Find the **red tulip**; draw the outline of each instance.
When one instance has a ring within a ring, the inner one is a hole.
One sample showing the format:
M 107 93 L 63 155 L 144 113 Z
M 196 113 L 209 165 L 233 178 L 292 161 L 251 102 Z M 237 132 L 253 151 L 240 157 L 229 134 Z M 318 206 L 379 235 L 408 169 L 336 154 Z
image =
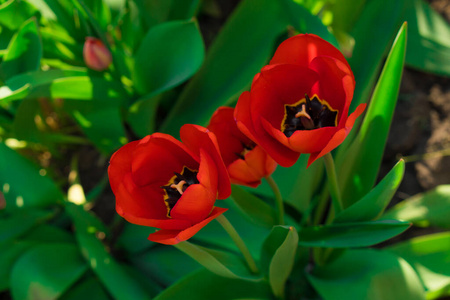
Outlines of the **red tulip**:
M 116 211 L 128 221 L 135 224 L 160 228 L 157 232 L 150 234 L 149 240 L 165 244 L 174 244 L 189 239 L 212 220 L 224 212 L 224 208 L 214 207 L 215 199 L 226 199 L 231 193 L 230 183 L 226 168 L 221 158 L 215 136 L 205 128 L 194 125 L 184 125 L 181 130 L 181 138 L 183 143 L 168 135 L 160 133 L 155 133 L 140 140 L 128 143 L 112 155 L 108 171 L 111 187 L 116 197 Z
M 280 165 L 286 167 L 292 166 L 296 161 L 301 153 L 310 153 L 308 166 L 318 158 L 328 153 L 342 143 L 352 128 L 356 119 L 365 110 L 365 104 L 360 104 L 349 117 L 348 112 L 353 95 L 355 84 L 353 73 L 343 55 L 333 46 L 319 37 L 311 34 L 301 34 L 285 40 L 277 49 L 269 65 L 265 66 L 254 78 L 250 92 L 245 92 L 240 96 L 235 111 L 235 116 L 239 129 L 259 145 Z
M 273 173 L 277 165 L 275 161 L 269 156 L 266 153 L 262 148 L 258 146 L 240 131 L 237 126 L 233 115 L 235 109 L 228 107 L 220 107 L 213 115 L 207 128 L 212 131 L 217 137 L 219 147 L 222 157 L 227 168 L 232 183 L 240 184 L 255 187 L 261 183 L 261 179 Z
M 93 37 L 87 37 L 83 49 L 83 55 L 85 63 L 88 67 L 94 70 L 98 71 L 102 71 L 108 68 L 112 61 L 112 57 L 110 52 L 107 47 L 103 44 L 101 40 Z

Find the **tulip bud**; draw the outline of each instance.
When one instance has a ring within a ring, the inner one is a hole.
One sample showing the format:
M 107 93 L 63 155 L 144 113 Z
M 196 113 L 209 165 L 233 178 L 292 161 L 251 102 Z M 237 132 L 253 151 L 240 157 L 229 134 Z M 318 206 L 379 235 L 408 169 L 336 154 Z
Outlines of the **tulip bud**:
M 112 61 L 112 57 L 110 52 L 107 47 L 103 44 L 101 40 L 93 37 L 87 37 L 84 45 L 83 52 L 84 60 L 86 65 L 90 68 L 97 71 L 102 71 L 108 68 Z

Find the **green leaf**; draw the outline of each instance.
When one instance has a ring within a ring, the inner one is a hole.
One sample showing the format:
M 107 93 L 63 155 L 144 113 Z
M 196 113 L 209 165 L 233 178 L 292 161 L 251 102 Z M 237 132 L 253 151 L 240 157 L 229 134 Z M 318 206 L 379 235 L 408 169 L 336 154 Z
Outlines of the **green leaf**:
M 251 274 L 247 268 L 242 258 L 228 252 L 205 248 L 207 247 L 198 246 L 189 242 L 185 241 L 175 245 L 176 248 L 185 253 L 211 272 L 220 276 L 235 279 L 239 279 L 251 281 L 259 281 L 261 278 Z
M 355 222 L 375 220 L 381 216 L 394 195 L 402 180 L 405 168 L 405 164 L 403 160 L 400 160 L 387 175 L 383 178 L 379 184 L 374 187 L 371 191 L 358 201 L 338 214 L 333 222 L 336 223 Z
M 156 93 L 167 90 L 183 82 L 193 75 L 199 69 L 204 57 L 204 47 L 201 35 L 195 21 L 174 21 L 161 24 L 150 29 L 145 36 L 136 54 L 133 78 L 136 88 L 141 94 Z
M 35 71 L 39 69 L 42 56 L 42 44 L 38 32 L 37 24 L 35 19 L 33 18 L 24 23 L 17 33 L 13 37 L 8 46 L 7 53 L 3 56 L 3 60 L 0 66 L 0 75 L 3 80 L 7 79 L 19 74 L 31 71 Z
M 1 1 L 3 2 L 0 6 L 0 25 L 9 29 L 10 30 L 16 30 L 20 28 L 23 24 L 23 23 L 29 19 L 33 16 L 37 14 L 37 10 L 31 5 L 25 1 L 17 0 L 11 0 L 7 1 Z
M 31 98 L 45 97 L 84 100 L 96 100 L 103 103 L 103 104 L 125 98 L 126 94 L 122 88 L 120 83 L 101 77 L 95 76 L 85 76 L 87 71 L 63 70 L 50 70 L 45 72 L 41 71 L 33 72 L 16 76 L 5 82 L 7 85 L 0 88 L 0 99 L 5 102 L 20 100 L 26 97 Z
M 0 142 L 0 186 L 6 200 L 6 209 L 11 211 L 19 208 L 44 207 L 61 201 L 64 197 L 61 191 L 52 179 L 46 175 L 42 175 L 38 167 L 4 144 Z
M 360 129 L 349 149 L 345 151 L 344 155 L 337 157 L 338 172 L 339 174 L 338 179 L 341 187 L 341 193 L 344 204 L 344 208 L 356 202 L 372 188 L 375 182 L 377 177 L 397 99 L 404 61 L 406 42 L 406 22 L 401 28 L 393 45 L 377 84 L 374 91 L 371 101 Z
M 175 136 L 179 135 L 179 128 L 184 124 L 189 123 L 205 125 L 212 114 L 219 106 L 229 104 L 250 84 L 253 77 L 267 61 L 272 53 L 277 38 L 285 29 L 288 24 L 286 17 L 277 1 L 265 0 L 245 0 L 240 3 L 226 23 L 209 49 L 202 67 L 185 88 L 177 102 L 162 125 L 160 131 L 166 132 Z
M 19 258 L 13 268 L 11 275 L 11 292 L 14 299 L 57 299 L 66 290 L 80 278 L 87 269 L 87 265 L 83 260 L 76 246 L 71 244 L 55 244 L 38 245 L 32 248 Z
M 450 232 L 443 232 L 414 238 L 394 245 L 387 248 L 387 250 L 403 258 L 416 270 L 427 291 L 427 299 L 434 298 L 429 296 L 433 295 L 444 296 L 445 294 L 449 295 L 450 279 L 450 270 L 448 267 L 448 262 L 450 255 Z
M 285 284 L 294 266 L 295 256 L 298 244 L 298 234 L 294 227 L 284 226 L 275 226 L 269 235 L 266 239 L 262 248 L 261 261 L 262 268 L 268 273 L 269 281 L 272 291 L 276 297 L 283 299 L 284 297 Z
M 19 237 L 23 235 L 34 227 L 38 224 L 43 222 L 47 220 L 52 216 L 51 212 L 40 210 L 35 209 L 31 210 L 23 210 L 14 214 L 9 217 L 0 218 L 0 243 L 14 239 Z
M 120 108 L 120 103 L 116 101 L 106 103 L 103 101 L 71 101 L 66 103 L 65 108 L 73 117 L 78 123 L 83 131 L 89 139 L 104 155 L 108 156 L 122 146 L 127 143 L 126 134 L 121 115 Z
M 236 185 L 232 185 L 232 198 L 236 204 L 240 209 L 240 211 L 254 223 L 258 225 L 267 227 L 272 228 L 276 223 L 276 211 L 272 207 L 262 200 L 244 189 Z
M 332 44 L 336 47 L 338 47 L 337 39 L 329 32 L 327 27 L 323 24 L 321 19 L 316 16 L 311 14 L 303 5 L 298 2 L 294 0 L 282 0 L 281 4 L 291 24 L 298 32 L 303 33 L 310 33 L 315 34 L 326 40 Z
M 349 59 L 357 84 L 355 90 L 350 110 L 351 112 L 361 103 L 367 103 L 378 73 L 383 61 L 383 59 L 389 50 L 389 46 L 393 40 L 398 30 L 404 20 L 401 15 L 405 5 L 405 1 L 377 0 L 379 1 L 368 1 L 361 12 L 350 34 L 355 39 L 355 45 L 352 56 Z M 336 3 L 337 7 L 341 3 Z M 346 17 L 351 19 L 351 15 Z
M 449 217 L 450 211 L 450 185 L 440 185 L 434 189 L 424 193 L 418 194 L 399 203 L 391 209 L 387 211 L 383 217 L 383 219 L 388 219 L 393 218 L 412 222 L 414 225 L 422 227 L 434 226 L 449 229 L 450 227 L 450 221 Z
M 324 168 L 323 164 L 319 163 L 312 164 L 309 168 L 306 168 L 308 159 L 308 155 L 301 155 L 297 162 L 291 167 L 285 168 L 278 166 L 274 173 L 271 175 L 279 187 L 284 201 L 290 204 L 300 212 L 305 212 L 308 208 L 311 201 L 315 195 L 319 186 L 320 186 Z M 267 197 L 273 197 L 273 192 L 272 190 L 265 180 L 263 180 L 262 184 L 256 188 L 256 192 L 262 194 Z
M 337 248 L 364 247 L 374 245 L 389 239 L 405 231 L 410 227 L 410 223 L 393 220 L 382 220 L 384 221 L 379 221 L 352 223 L 346 223 L 314 226 L 303 228 L 299 231 L 299 245 L 310 247 Z
M 28 241 L 10 241 L 8 242 L 0 243 L 0 251 L 3 255 L 0 255 L 0 291 L 6 290 L 10 288 L 10 274 L 14 264 L 19 257 L 32 246 L 36 243 Z
M 421 0 L 416 0 L 410 1 L 404 0 L 408 5 L 404 13 L 404 17 L 408 23 L 408 43 L 405 61 L 410 66 L 426 71 L 446 76 L 450 76 L 450 41 L 448 37 L 450 34 L 450 26 L 445 19 L 431 8 L 429 4 Z
M 108 253 L 101 241 L 96 236 L 99 232 L 101 221 L 91 217 L 87 217 L 82 212 L 79 207 L 75 208 L 75 205 L 68 203 L 66 208 L 75 225 L 76 231 L 76 237 L 84 257 L 89 264 L 91 268 L 112 296 L 117 299 L 150 299 L 150 297 L 144 289 L 126 273 L 122 266 Z
M 372 249 L 362 249 L 360 250 L 348 250 L 334 262 L 328 265 L 317 267 L 307 276 L 310 282 L 324 300 L 356 299 L 361 300 L 396 300 L 400 299 L 417 300 L 424 300 L 425 296 L 423 288 L 418 277 L 410 265 L 402 259 L 390 253 Z
M 241 280 L 221 277 L 203 269 L 189 275 L 169 287 L 156 297 L 155 300 L 163 300 L 182 299 L 187 300 L 208 299 L 223 300 L 246 299 L 272 299 L 270 289 L 266 282 L 252 282 Z
M 78 282 L 69 289 L 58 299 L 63 300 L 74 300 L 87 299 L 104 300 L 108 300 L 112 299 L 104 289 L 99 281 L 92 275 Z
M 141 252 L 157 244 L 152 242 L 147 239 L 149 235 L 155 231 L 155 229 L 150 227 L 137 225 L 130 223 L 125 223 L 124 227 L 117 241 L 117 247 L 125 249 L 132 257 L 135 253 Z
M 184 253 L 171 246 L 158 244 L 147 251 L 137 254 L 129 253 L 129 259 L 134 267 L 146 275 L 149 281 L 155 282 L 163 286 L 169 286 L 190 273 L 201 268 L 200 264 Z
M 157 115 L 157 111 L 158 105 L 162 97 L 161 93 L 154 96 L 150 96 L 150 98 L 145 97 L 135 102 L 130 108 L 127 116 L 127 120 L 133 131 L 136 135 L 142 138 L 154 132 L 155 130 L 155 119 Z

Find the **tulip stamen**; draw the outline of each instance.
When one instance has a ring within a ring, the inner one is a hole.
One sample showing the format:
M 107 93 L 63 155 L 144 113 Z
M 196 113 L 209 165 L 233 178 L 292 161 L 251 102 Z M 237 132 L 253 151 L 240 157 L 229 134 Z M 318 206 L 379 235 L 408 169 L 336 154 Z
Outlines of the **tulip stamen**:
M 182 180 L 176 184 L 171 184 L 170 187 L 171 188 L 175 189 L 182 195 L 184 191 L 183 192 L 183 188 L 186 183 L 186 181 L 184 180 Z
M 174 176 L 169 180 L 167 185 L 161 186 L 164 192 L 164 202 L 167 208 L 167 217 L 171 218 L 170 214 L 172 209 L 176 204 L 188 187 L 193 184 L 198 184 L 199 182 L 197 178 L 198 171 L 192 170 L 187 167 L 183 167 L 182 173 L 174 172 Z
M 285 105 L 285 114 L 281 126 L 281 131 L 288 137 L 292 136 L 296 130 L 311 130 L 326 127 L 333 127 L 337 125 L 338 110 L 333 109 L 326 101 L 319 99 L 317 95 L 313 95 L 312 100 L 306 93 L 304 98 L 291 105 Z

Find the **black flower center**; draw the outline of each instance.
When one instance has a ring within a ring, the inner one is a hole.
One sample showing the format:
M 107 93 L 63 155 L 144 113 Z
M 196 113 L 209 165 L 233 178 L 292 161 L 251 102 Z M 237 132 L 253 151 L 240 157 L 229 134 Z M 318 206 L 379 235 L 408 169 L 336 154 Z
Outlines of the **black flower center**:
M 337 126 L 337 121 L 338 111 L 331 108 L 331 106 L 326 101 L 320 100 L 315 94 L 311 100 L 306 93 L 304 98 L 292 105 L 285 105 L 285 116 L 282 122 L 281 129 L 284 134 L 288 137 L 292 136 L 293 133 L 298 130 L 311 130 L 324 127 L 330 127 Z
M 198 184 L 199 182 L 197 178 L 198 171 L 192 170 L 184 166 L 181 174 L 176 172 L 173 174 L 175 174 L 169 181 L 167 185 L 160 187 L 165 191 L 164 200 L 167 207 L 167 215 L 169 218 L 172 209 L 180 198 L 184 192 L 190 185 L 194 184 Z
M 249 151 L 253 150 L 256 145 L 254 142 L 245 143 L 241 141 L 242 147 L 242 151 L 239 153 L 235 153 L 239 158 L 245 160 L 245 156 Z

